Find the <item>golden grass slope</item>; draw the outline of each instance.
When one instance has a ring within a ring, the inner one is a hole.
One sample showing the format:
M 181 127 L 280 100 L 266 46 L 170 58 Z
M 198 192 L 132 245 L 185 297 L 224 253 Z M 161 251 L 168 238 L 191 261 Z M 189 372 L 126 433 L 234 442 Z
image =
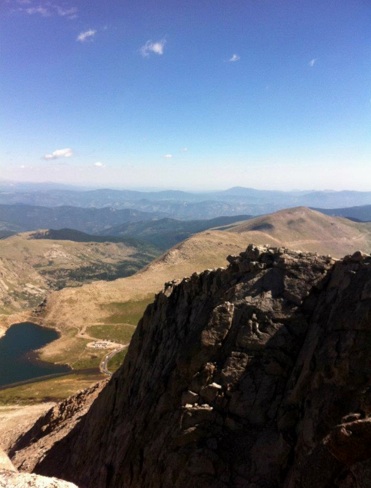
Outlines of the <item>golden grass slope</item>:
M 245 247 L 244 237 L 238 234 L 232 234 L 222 231 L 209 231 L 196 235 L 179 244 L 154 261 L 143 270 L 132 276 L 110 282 L 96 282 L 73 289 L 66 289 L 52 293 L 48 296 L 46 311 L 43 320 L 60 328 L 73 325 L 81 327 L 98 323 L 110 313 L 107 304 L 121 302 L 138 301 L 149 296 L 153 297 L 155 293 L 162 289 L 164 282 L 190 275 L 194 272 L 226 265 L 226 255 L 240 253 Z
M 305 207 L 296 208 L 283 210 L 264 216 L 255 218 L 236 225 L 229 229 L 229 232 L 242 234 L 253 244 L 269 244 L 277 246 L 285 246 L 295 250 L 300 250 L 325 254 L 329 254 L 336 258 L 340 258 L 347 254 L 360 250 L 367 253 L 371 252 L 371 223 L 356 223 L 344 218 L 336 217 L 331 217 Z
M 358 250 L 371 252 L 371 228 L 369 224 L 354 223 L 345 219 L 327 216 L 303 207 L 299 207 L 256 218 L 230 227 L 226 230 L 209 230 L 195 235 L 176 246 L 154 261 L 143 270 L 132 276 L 111 282 L 97 282 L 74 289 L 66 289 L 49 294 L 46 310 L 41 319 L 45 322 L 62 329 L 74 326 L 84 330 L 89 325 L 107 322 L 110 312 L 109 304 L 120 302 L 139 301 L 151 297 L 162 288 L 164 282 L 181 278 L 208 268 L 222 267 L 226 265 L 226 255 L 237 254 L 245 249 L 249 243 L 289 247 L 297 250 L 310 251 L 340 257 Z
M 118 265 L 124 263 L 136 263 L 138 249 L 123 243 L 102 242 L 75 242 L 67 240 L 33 239 L 31 231 L 0 240 L 0 314 L 9 314 L 35 306 L 42 301 L 48 291 L 66 286 L 74 286 L 79 285 L 86 280 L 88 282 L 94 280 L 94 273 L 98 275 L 106 269 L 114 269 Z

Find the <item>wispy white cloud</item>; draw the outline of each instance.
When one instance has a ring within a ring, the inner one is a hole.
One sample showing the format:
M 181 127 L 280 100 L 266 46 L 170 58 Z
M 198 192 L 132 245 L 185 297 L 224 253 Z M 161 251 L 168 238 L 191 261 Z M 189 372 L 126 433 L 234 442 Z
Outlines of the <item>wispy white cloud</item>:
M 38 14 L 44 17 L 47 17 L 52 15 L 50 8 L 42 7 L 43 6 L 39 6 L 35 7 L 30 7 L 25 9 L 25 12 L 30 15 Z
M 163 39 L 155 42 L 149 40 L 140 48 L 140 52 L 143 57 L 147 57 L 151 54 L 163 55 L 166 42 L 166 41 L 167 40 Z
M 181 150 L 182 153 L 183 151 L 183 153 L 188 151 L 188 148 L 187 147 L 183 147 Z
M 240 60 L 240 56 L 237 54 L 233 54 L 229 59 L 228 61 L 231 62 L 236 62 Z
M 94 165 L 96 167 L 100 168 L 105 166 L 103 163 L 98 161 L 99 162 L 95 162 Z
M 64 8 L 59 6 L 57 6 L 55 7 L 58 15 L 62 17 L 66 17 L 70 19 L 73 19 L 77 17 L 77 15 L 78 9 L 75 7 L 68 8 Z
M 314 58 L 310 60 L 308 64 L 311 68 L 312 67 L 316 64 L 317 60 L 317 58 Z
M 64 17 L 69 19 L 73 19 L 77 18 L 78 9 L 75 7 L 61 7 L 60 5 L 54 4 L 50 2 L 44 2 L 44 4 L 38 3 L 39 4 L 34 3 L 30 0 L 17 0 L 17 3 L 23 6 L 18 8 L 18 11 L 23 12 L 29 15 L 41 15 L 42 17 L 59 16 Z
M 73 156 L 73 152 L 71 148 L 66 148 L 64 149 L 58 149 L 54 151 L 51 153 L 45 155 L 44 158 L 46 160 L 52 160 L 60 158 L 68 158 Z
M 85 42 L 89 40 L 92 40 L 95 35 L 97 31 L 92 29 L 90 29 L 86 31 L 80 33 L 76 39 L 77 41 L 81 42 Z
M 166 154 L 165 153 L 164 158 L 169 159 L 170 159 L 174 156 L 171 154 Z

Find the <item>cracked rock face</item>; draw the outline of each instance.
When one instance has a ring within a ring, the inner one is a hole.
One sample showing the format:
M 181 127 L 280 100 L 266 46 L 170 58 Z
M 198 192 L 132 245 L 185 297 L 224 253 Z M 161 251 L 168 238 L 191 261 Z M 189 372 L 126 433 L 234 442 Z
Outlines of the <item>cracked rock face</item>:
M 124 363 L 101 393 L 86 416 L 67 436 L 52 447 L 36 465 L 36 472 L 61 477 L 75 482 L 82 488 L 94 487 L 207 488 L 245 487 L 250 488 L 364 488 L 371 487 L 370 430 L 371 396 L 371 258 L 358 253 L 335 263 L 331 258 L 281 249 L 250 247 L 238 257 L 229 257 L 229 268 L 195 274 L 179 283 L 168 283 L 166 288 L 147 309 L 137 328 Z

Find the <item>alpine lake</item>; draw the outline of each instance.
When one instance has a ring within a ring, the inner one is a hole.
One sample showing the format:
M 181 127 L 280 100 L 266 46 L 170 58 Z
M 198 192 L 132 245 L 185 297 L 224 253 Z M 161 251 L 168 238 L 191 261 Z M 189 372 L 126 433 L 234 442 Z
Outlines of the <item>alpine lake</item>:
M 54 330 L 42 327 L 30 322 L 25 322 L 12 325 L 4 336 L 0 338 L 0 388 L 17 383 L 24 382 L 29 382 L 38 378 L 68 373 L 72 370 L 66 365 L 56 365 L 40 361 L 37 357 L 36 350 L 55 340 L 59 337 L 58 333 Z

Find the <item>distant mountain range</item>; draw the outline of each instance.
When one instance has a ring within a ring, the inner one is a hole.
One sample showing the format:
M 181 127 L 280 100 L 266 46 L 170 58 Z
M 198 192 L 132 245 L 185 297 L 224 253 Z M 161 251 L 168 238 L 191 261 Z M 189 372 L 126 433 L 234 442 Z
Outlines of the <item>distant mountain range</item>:
M 108 207 L 100 208 L 87 208 L 67 206 L 49 207 L 17 204 L 13 205 L 0 205 L 0 239 L 19 232 L 49 229 L 49 235 L 54 237 L 43 237 L 57 239 L 70 240 L 78 242 L 120 242 L 124 239 L 138 239 L 153 245 L 163 251 L 173 246 L 194 234 L 212 228 L 228 226 L 240 221 L 245 221 L 251 219 L 252 215 L 239 215 L 225 216 L 208 219 L 181 220 L 163 216 L 161 212 L 144 212 L 133 209 L 120 209 Z M 322 213 L 331 216 L 341 216 L 359 222 L 371 221 L 371 205 L 333 209 L 315 209 Z
M 38 206 L 19 204 L 13 205 L 0 205 L 0 229 L 14 231 L 26 231 L 40 229 L 48 229 L 52 228 L 56 229 L 69 228 L 92 234 L 96 234 L 105 230 L 111 227 L 120 225 L 125 222 L 132 222 L 144 220 L 149 220 L 162 217 L 162 214 L 151 213 L 139 211 L 132 209 L 118 209 L 109 207 L 99 208 L 87 208 L 67 206 L 49 207 Z
M 164 250 L 168 249 L 173 246 L 189 237 L 193 234 L 212 228 L 229 226 L 239 221 L 245 221 L 252 217 L 244 214 L 239 216 L 219 217 L 207 220 L 192 220 L 184 221 L 167 218 L 149 221 L 129 222 L 116 227 L 110 228 L 102 232 L 102 235 L 125 237 L 129 237 L 145 241 L 152 244 L 158 248 Z
M 338 216 L 345 217 L 354 221 L 367 222 L 371 221 L 371 205 L 365 205 L 361 206 L 351 207 L 345 208 L 323 209 L 316 209 L 323 213 L 332 216 Z
M 49 183 L 45 184 L 19 184 L 0 182 L 0 204 L 6 205 L 21 204 L 50 207 L 70 206 L 88 208 L 99 208 L 110 207 L 117 210 L 128 209 L 155 214 L 156 219 L 159 216 L 186 220 L 215 218 L 223 215 L 227 216 L 244 214 L 251 215 L 259 215 L 290 207 L 303 206 L 328 209 L 371 205 L 371 192 L 341 191 L 278 191 L 258 190 L 250 188 L 236 187 L 222 191 L 204 192 L 196 193 L 170 190 L 162 191 L 144 191 L 99 189 L 94 190 L 77 188 Z

